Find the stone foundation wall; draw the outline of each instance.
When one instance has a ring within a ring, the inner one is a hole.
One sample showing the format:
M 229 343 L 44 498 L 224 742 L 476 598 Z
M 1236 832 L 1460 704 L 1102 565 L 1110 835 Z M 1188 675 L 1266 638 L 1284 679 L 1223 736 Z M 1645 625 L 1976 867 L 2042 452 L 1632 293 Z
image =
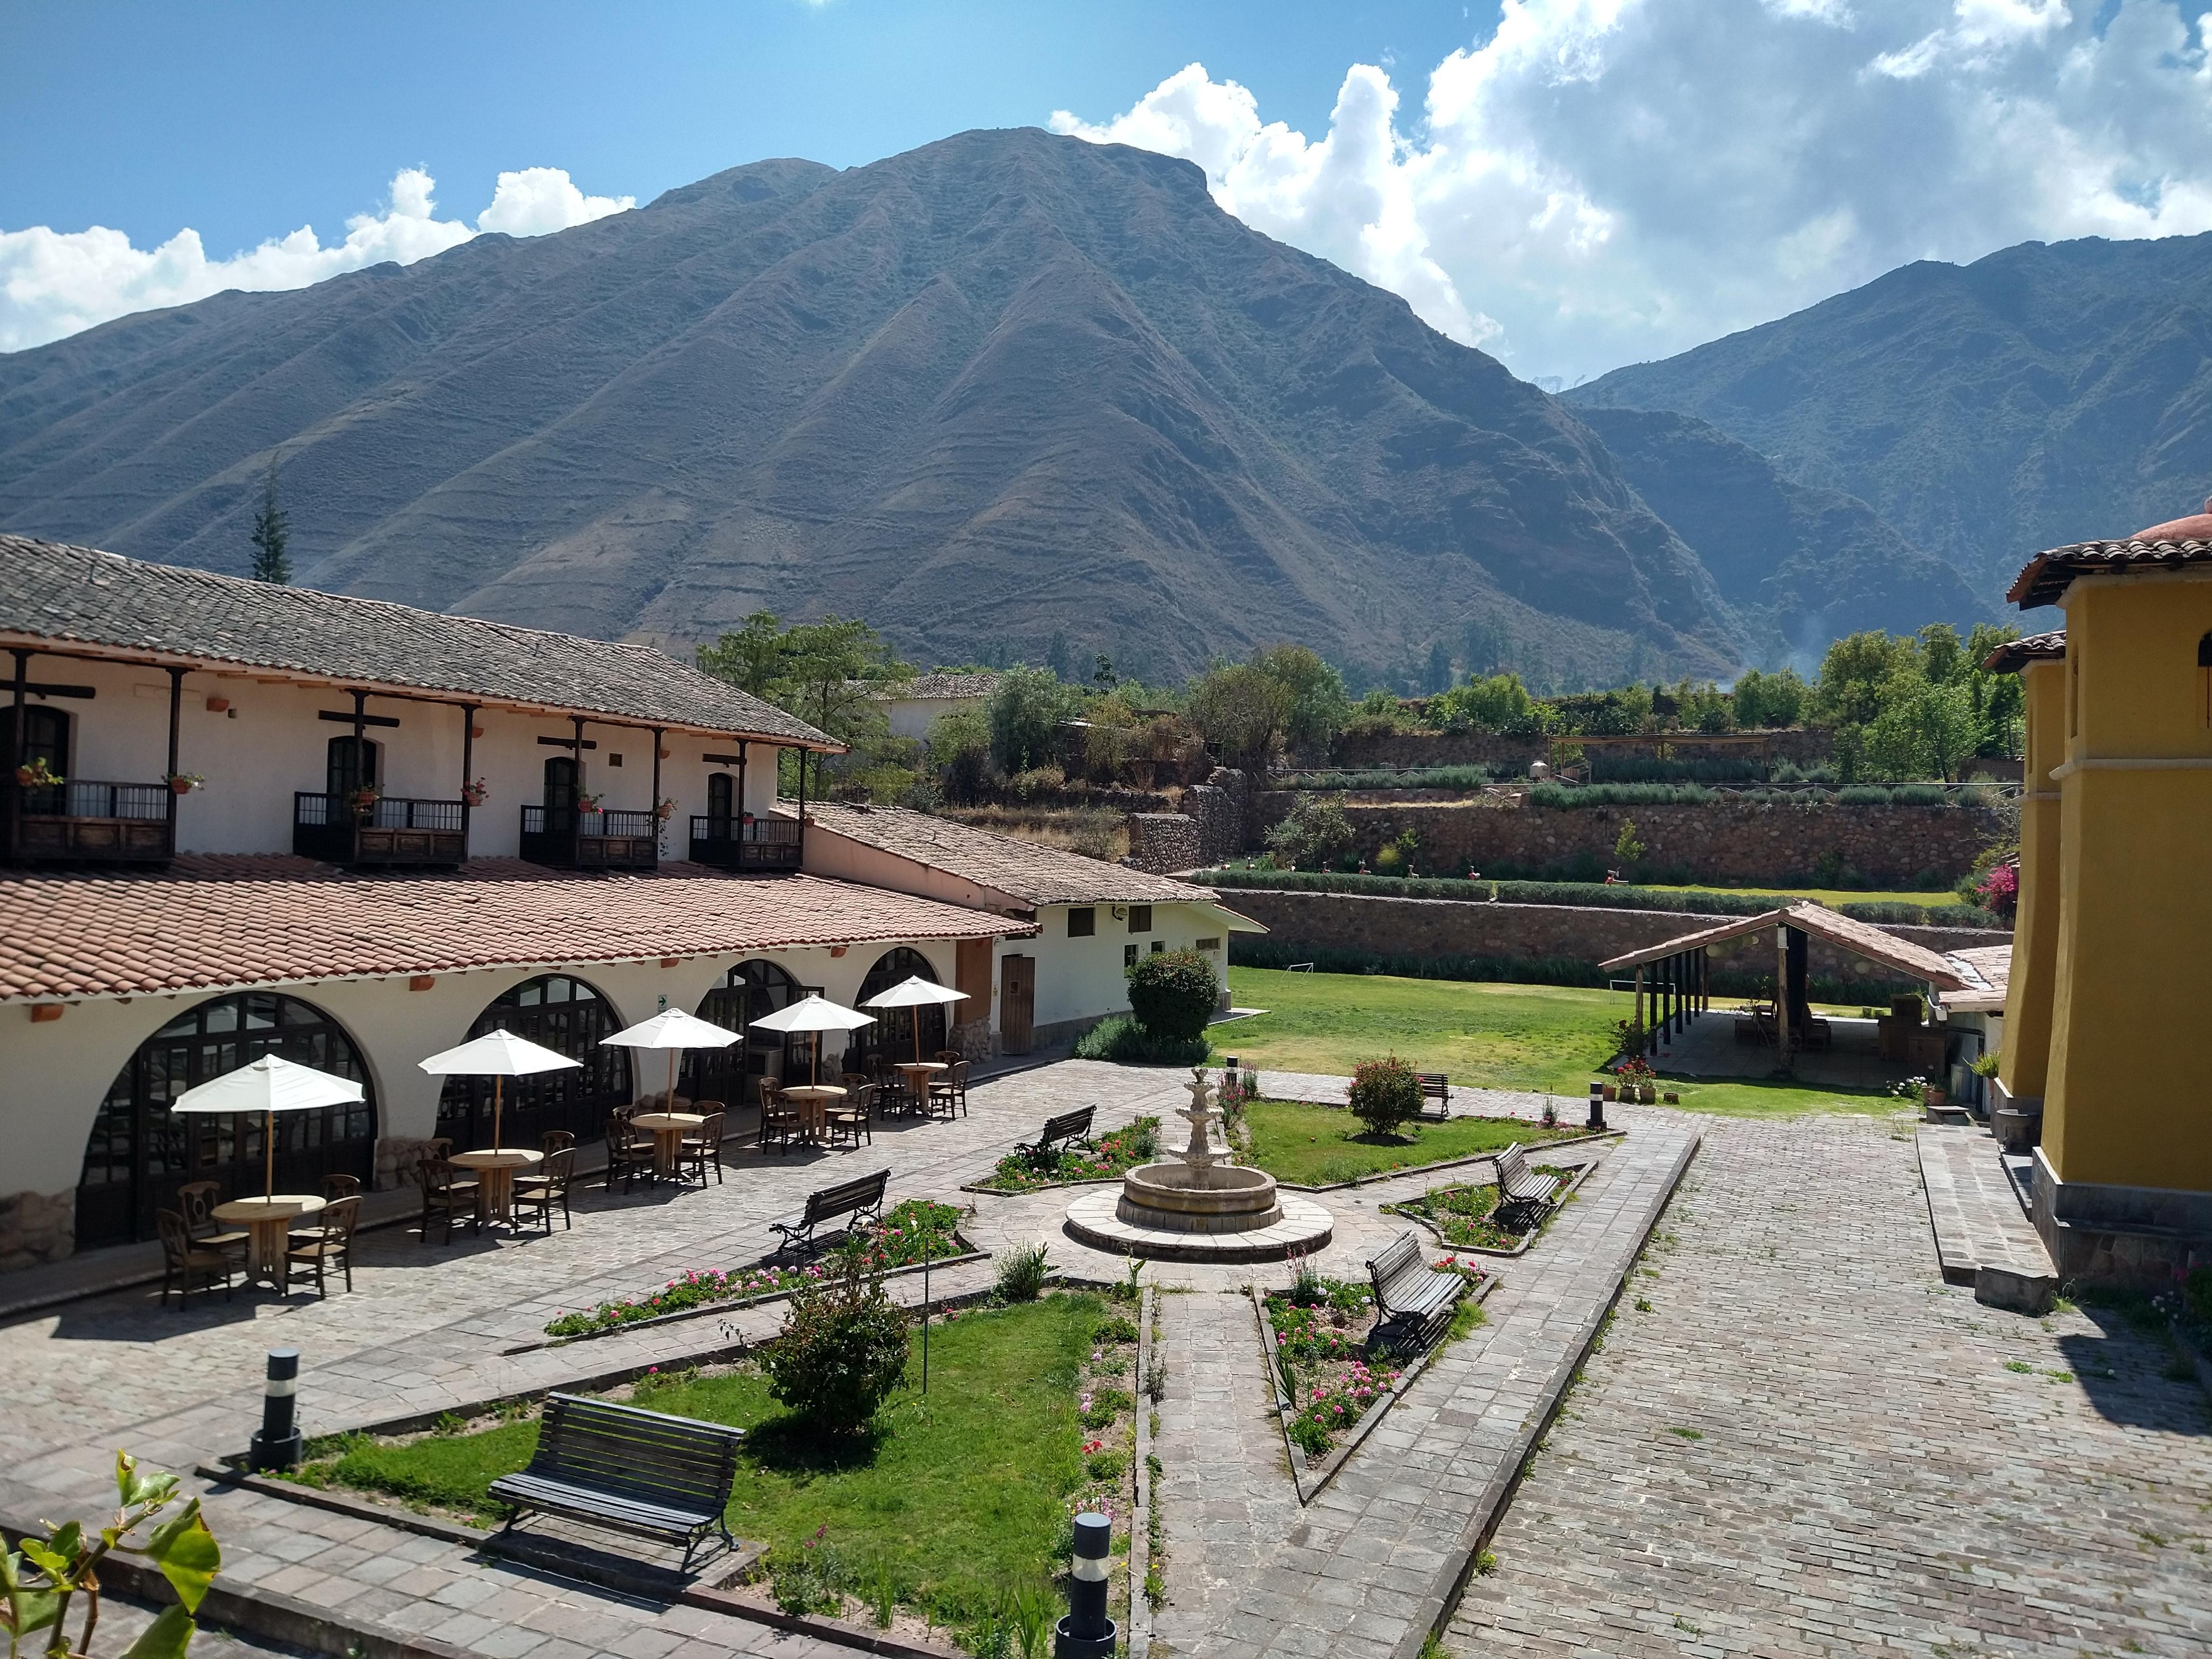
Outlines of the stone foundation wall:
M 1340 950 L 1382 957 L 1440 959 L 1461 957 L 1595 963 L 1618 955 L 1738 918 L 1613 908 L 1478 902 L 1242 889 L 1223 890 L 1224 902 L 1270 928 L 1269 946 L 1297 950 Z M 1815 940 L 1808 939 L 1808 972 L 1814 977 L 1880 988 L 1899 977 L 1891 970 Z M 1771 978 L 1776 953 L 1771 933 L 1764 931 L 1711 947 L 1713 969 Z M 2010 942 L 2008 933 L 1972 929 L 1901 927 L 1884 930 L 1940 951 Z
M 64 1260 L 74 1253 L 74 1228 L 76 1194 L 73 1188 L 49 1195 L 29 1191 L 0 1195 L 0 1273 L 16 1271 Z
M 1525 775 L 1529 762 L 1549 758 L 1550 739 L 1508 738 L 1494 734 L 1399 733 L 1384 736 L 1340 738 L 1331 750 L 1331 765 L 1349 769 L 1370 767 L 1423 767 L 1484 763 Z M 1652 757 L 1662 743 L 1676 759 L 1711 759 L 1759 752 L 1748 744 L 1701 742 L 1696 735 L 1675 733 L 1638 744 L 1612 744 L 1586 752 L 1617 757 Z M 1824 729 L 1794 729 L 1767 733 L 1768 751 L 1776 760 L 1788 758 L 1802 765 L 1832 758 L 1832 733 Z
M 1164 873 L 1196 868 L 1201 862 L 1201 830 L 1197 820 L 1181 813 L 1133 813 L 1128 820 L 1130 850 L 1125 862 L 1133 868 L 1154 873 Z
M 381 1137 L 375 1145 L 373 1190 L 382 1191 L 417 1184 L 417 1162 L 430 1152 L 430 1138 Z
M 2003 835 L 1994 812 L 1967 807 L 1845 806 L 1829 801 L 1796 805 L 1717 801 L 1701 805 L 1568 808 L 1437 804 L 1346 805 L 1364 858 L 1409 828 L 1419 837 L 1417 867 L 1421 872 L 1586 878 L 1621 865 L 1614 849 L 1625 820 L 1632 822 L 1645 854 L 1636 868 L 1646 879 L 1668 877 L 1730 884 L 1812 884 L 1826 860 L 1870 883 L 1906 885 L 1926 875 L 1947 884 L 1968 872 L 1977 854 Z M 1296 796 L 1272 791 L 1261 798 L 1260 820 L 1270 826 L 1287 814 Z

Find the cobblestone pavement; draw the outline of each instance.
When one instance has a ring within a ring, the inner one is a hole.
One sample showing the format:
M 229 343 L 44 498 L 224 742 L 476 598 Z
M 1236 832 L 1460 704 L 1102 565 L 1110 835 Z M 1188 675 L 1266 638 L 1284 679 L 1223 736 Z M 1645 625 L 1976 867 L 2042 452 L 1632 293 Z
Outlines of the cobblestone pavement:
M 2197 1386 L 2166 1378 L 2167 1350 L 2111 1315 L 2063 1311 L 2039 1322 L 1984 1308 L 1940 1278 L 1909 1128 L 1864 1119 L 1821 1117 L 1788 1121 L 1704 1121 L 1705 1146 L 1600 1354 L 1594 1356 L 1494 1540 L 1495 1574 L 1473 1579 L 1446 1645 L 1464 1655 L 1925 1655 L 1936 1658 L 2118 1653 L 2203 1656 L 2212 1646 L 2212 1423 Z

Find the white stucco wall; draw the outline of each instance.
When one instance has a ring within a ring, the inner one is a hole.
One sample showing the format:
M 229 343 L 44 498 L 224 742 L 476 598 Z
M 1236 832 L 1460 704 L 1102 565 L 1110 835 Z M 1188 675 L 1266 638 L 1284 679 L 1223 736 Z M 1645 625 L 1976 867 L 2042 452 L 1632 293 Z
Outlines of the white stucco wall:
M 918 740 L 926 739 L 930 724 L 940 715 L 969 708 L 981 708 L 987 706 L 988 698 L 908 698 L 885 701 L 884 705 L 891 736 Z
M 1151 931 L 1132 933 L 1127 918 L 1130 906 L 1095 905 L 1096 933 L 1071 939 L 1067 931 L 1067 906 L 1047 907 L 1037 913 L 1042 933 L 1036 939 L 1000 941 L 994 955 L 1026 954 L 1037 959 L 1034 1020 L 1039 1027 L 1127 1012 L 1128 1006 L 1125 977 L 1125 948 L 1134 944 L 1140 955 L 1150 953 L 1156 941 L 1170 951 L 1192 949 L 1201 938 L 1216 939 L 1222 948 L 1208 955 L 1218 975 L 1226 975 L 1226 927 L 1204 907 L 1185 904 L 1154 904 Z
M 194 672 L 185 676 L 179 721 L 178 770 L 208 781 L 177 804 L 179 851 L 240 854 L 291 851 L 295 793 L 325 788 L 328 740 L 350 733 L 349 726 L 319 719 L 320 711 L 351 712 L 350 692 L 243 672 Z M 34 655 L 30 677 L 38 681 L 93 687 L 93 700 L 33 698 L 70 717 L 70 775 L 82 779 L 155 783 L 166 773 L 170 677 L 159 669 Z M 471 855 L 513 857 L 519 852 L 520 807 L 543 802 L 545 761 L 569 751 L 538 744 L 538 738 L 573 738 L 570 720 L 480 708 L 470 770 L 489 787 L 489 799 L 471 815 Z M 463 714 L 457 707 L 372 696 L 366 712 L 401 722 L 365 732 L 380 748 L 382 789 L 389 795 L 453 799 L 462 787 Z M 653 805 L 653 738 L 649 731 L 586 721 L 584 786 L 612 810 L 650 811 Z M 735 738 L 664 732 L 660 795 L 677 803 L 661 843 L 664 858 L 688 857 L 689 818 L 707 811 L 707 777 L 716 770 L 702 757 L 738 752 Z M 748 747 L 744 809 L 764 817 L 775 808 L 777 748 L 756 742 Z M 210 699 L 226 701 L 228 709 L 210 711 Z
M 412 991 L 406 977 L 345 981 L 306 981 L 261 987 L 313 1003 L 342 1024 L 362 1054 L 373 1082 L 380 1136 L 426 1137 L 433 1133 L 442 1080 L 420 1071 L 419 1060 L 465 1040 L 468 1028 L 490 1001 L 517 983 L 552 970 L 585 979 L 609 999 L 621 1024 L 634 1024 L 672 1006 L 692 1012 L 736 963 L 758 955 L 785 968 L 798 981 L 849 1006 L 869 968 L 898 942 L 855 945 L 838 957 L 828 948 L 696 956 L 665 969 L 657 963 L 576 963 L 441 974 L 427 990 Z M 8 1148 L 0 1192 L 61 1192 L 76 1187 L 98 1103 L 141 1042 L 207 996 L 181 994 L 65 1002 L 61 1018 L 34 1022 L 26 1004 L 0 1007 L 0 1140 Z M 946 983 L 954 977 L 955 945 L 941 941 L 908 941 Z M 665 1060 L 632 1056 L 635 1092 L 651 1094 L 665 1085 Z M 839 1050 L 834 1036 L 824 1047 L 825 1062 Z

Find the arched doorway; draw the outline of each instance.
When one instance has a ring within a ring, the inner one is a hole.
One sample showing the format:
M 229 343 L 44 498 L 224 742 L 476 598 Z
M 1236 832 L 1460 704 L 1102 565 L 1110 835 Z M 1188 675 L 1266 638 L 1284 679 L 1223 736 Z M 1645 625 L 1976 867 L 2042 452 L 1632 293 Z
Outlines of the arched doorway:
M 925 1059 L 947 1046 L 946 1006 L 931 1005 L 919 1008 L 867 1009 L 867 1000 L 915 975 L 933 983 L 940 983 L 937 971 L 925 956 L 910 947 L 896 947 L 882 956 L 869 970 L 856 995 L 854 1006 L 876 1016 L 876 1024 L 852 1033 L 847 1063 L 857 1069 L 872 1070 L 878 1060 L 910 1060 L 915 1056 L 916 1018 L 921 1023 L 920 1048 Z
M 516 985 L 486 1007 L 466 1033 L 470 1041 L 500 1028 L 581 1062 L 578 1067 L 504 1079 L 501 1086 L 500 1136 L 506 1146 L 535 1148 L 547 1130 L 564 1130 L 582 1141 L 603 1138 L 606 1113 L 630 1099 L 629 1050 L 602 1046 L 601 1040 L 622 1027 L 612 1005 L 588 982 L 566 975 L 547 975 Z M 456 1152 L 489 1146 L 494 1131 L 493 1080 L 487 1077 L 447 1077 L 439 1103 L 437 1134 L 451 1138 Z
M 756 1077 L 783 1077 L 786 1040 L 777 1034 L 753 1031 L 750 1023 L 798 1000 L 805 993 L 793 975 L 777 963 L 757 957 L 737 964 L 702 1000 L 697 1011 L 699 1018 L 740 1034 L 742 1041 L 726 1048 L 686 1051 L 678 1089 L 692 1099 L 719 1099 L 732 1108 L 757 1103 Z
M 373 1086 L 359 1051 L 341 1026 L 311 1003 L 272 993 L 251 993 L 212 999 L 172 1020 L 143 1044 L 119 1072 L 101 1103 L 87 1147 L 76 1206 L 76 1243 L 81 1248 L 154 1237 L 156 1210 L 175 1207 L 175 1189 L 187 1181 L 214 1179 L 222 1183 L 224 1198 L 258 1194 L 264 1181 L 264 1117 L 171 1115 L 167 1104 L 187 1090 L 270 1054 L 363 1084 L 366 1098 L 358 1104 L 277 1115 L 274 1176 L 277 1191 L 319 1193 L 326 1174 L 348 1174 L 368 1184 L 373 1174 L 376 1123 Z

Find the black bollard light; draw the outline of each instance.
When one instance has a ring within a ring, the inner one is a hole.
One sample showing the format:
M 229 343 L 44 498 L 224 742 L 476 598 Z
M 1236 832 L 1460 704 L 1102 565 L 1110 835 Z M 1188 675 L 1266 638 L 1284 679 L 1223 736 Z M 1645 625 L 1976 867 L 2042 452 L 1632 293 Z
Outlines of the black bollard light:
M 250 1463 L 256 1472 L 291 1468 L 301 1458 L 302 1437 L 295 1420 L 299 1354 L 296 1349 L 284 1348 L 267 1352 L 263 1427 L 252 1437 Z
M 1117 1625 L 1106 1615 L 1111 1526 L 1107 1517 L 1095 1513 L 1075 1516 L 1073 1570 L 1069 1594 L 1070 1613 L 1056 1624 L 1054 1659 L 1113 1659 L 1118 1636 Z
M 1587 1128 L 1595 1131 L 1604 1131 L 1607 1127 L 1603 1110 L 1602 1085 L 1594 1080 L 1589 1086 L 1589 1106 Z

